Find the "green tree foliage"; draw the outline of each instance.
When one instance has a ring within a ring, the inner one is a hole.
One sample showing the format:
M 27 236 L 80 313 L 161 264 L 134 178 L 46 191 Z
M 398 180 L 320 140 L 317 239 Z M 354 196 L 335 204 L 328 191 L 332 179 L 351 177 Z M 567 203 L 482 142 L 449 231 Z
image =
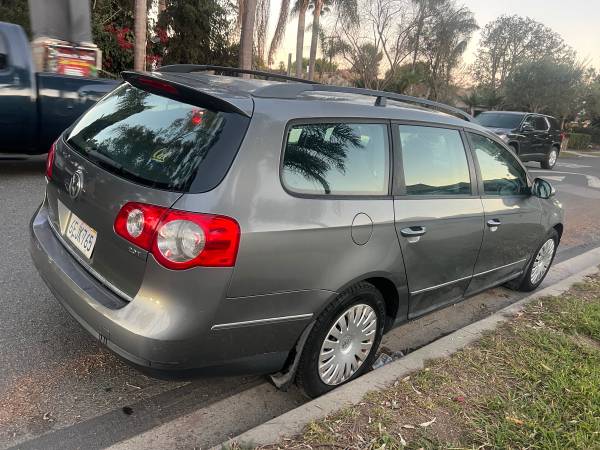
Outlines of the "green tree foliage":
M 232 21 L 225 4 L 216 0 L 166 0 L 166 10 L 159 16 L 158 27 L 164 34 L 162 57 L 162 64 L 186 63 L 205 64 L 213 64 L 231 66 L 236 66 L 238 58 L 238 46 L 232 43 L 233 31 Z
M 563 118 L 572 117 L 581 107 L 581 94 L 583 87 L 583 68 L 572 61 L 557 62 L 553 57 L 523 63 L 515 68 L 505 84 L 506 104 L 513 108 L 523 109 L 534 112 L 541 112 L 550 114 Z
M 470 40 L 474 32 L 479 28 L 471 11 L 464 6 L 460 6 L 451 0 L 446 0 L 436 4 L 430 17 L 423 26 L 422 45 L 420 52 L 426 67 L 426 82 L 428 86 L 428 97 L 437 100 L 449 100 L 451 93 L 452 77 L 454 69 L 458 66 Z
M 514 70 L 522 64 L 543 60 L 552 59 L 559 61 L 573 57 L 573 51 L 564 41 L 560 35 L 541 23 L 534 20 L 516 15 L 510 16 L 504 15 L 487 24 L 482 31 L 473 71 L 479 84 L 484 85 L 491 89 L 502 89 Z
M 31 35 L 31 31 L 29 14 L 28 1 L 26 0 L 0 0 L 0 21 L 18 24 L 24 28 L 28 35 Z
M 133 69 L 134 21 L 133 0 L 97 0 L 92 3 L 91 15 L 92 19 L 92 33 L 94 43 L 102 50 L 104 75 L 110 75 L 117 76 L 121 71 Z

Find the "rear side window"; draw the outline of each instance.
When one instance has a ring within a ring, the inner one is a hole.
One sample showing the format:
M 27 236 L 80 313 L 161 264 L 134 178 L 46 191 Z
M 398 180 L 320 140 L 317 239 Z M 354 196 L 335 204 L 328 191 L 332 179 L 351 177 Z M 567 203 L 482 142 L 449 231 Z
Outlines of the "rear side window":
M 99 102 L 80 118 L 67 136 L 67 143 L 80 154 L 108 170 L 131 181 L 161 189 L 184 192 L 192 191 L 197 192 L 208 190 L 216 186 L 228 170 L 246 130 L 248 119 L 238 114 L 212 110 L 198 105 L 192 105 L 150 93 L 125 83 Z M 201 178 L 199 186 L 192 186 L 196 177 Z
M 560 126 L 558 122 L 555 118 L 551 117 L 546 117 L 550 125 L 550 128 L 554 130 L 560 130 Z
M 473 147 L 480 170 L 485 195 L 503 196 L 524 195 L 529 194 L 526 172 L 513 155 L 506 149 L 497 143 L 486 137 L 476 134 L 469 133 L 471 142 Z
M 547 131 L 549 127 L 548 128 L 548 124 L 546 120 L 543 116 L 536 116 L 534 120 L 534 126 L 536 130 L 543 131 Z
M 313 123 L 291 126 L 287 132 L 284 154 L 282 179 L 285 187 L 290 191 L 301 194 L 324 195 L 384 195 L 388 193 L 389 167 L 389 147 L 387 126 L 383 124 L 339 123 Z
M 471 194 L 471 186 L 468 163 L 464 146 L 458 130 L 420 126 L 409 126 L 401 125 L 399 126 L 404 177 L 407 195 L 442 195 L 446 196 Z
M 4 37 L 0 32 L 0 71 L 6 70 L 8 67 L 8 52 L 6 42 Z

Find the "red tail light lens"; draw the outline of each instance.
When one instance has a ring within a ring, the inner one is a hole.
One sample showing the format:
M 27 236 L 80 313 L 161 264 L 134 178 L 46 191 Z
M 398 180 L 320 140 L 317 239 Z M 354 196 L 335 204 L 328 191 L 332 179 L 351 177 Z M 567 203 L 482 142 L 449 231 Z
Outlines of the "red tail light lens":
M 47 156 L 46 165 L 46 169 L 45 173 L 48 180 L 52 180 L 52 175 L 54 163 L 55 155 L 56 142 L 54 143 L 53 143 L 48 152 Z
M 152 247 L 152 241 L 158 224 L 161 218 L 167 210 L 167 208 L 140 203 L 130 202 L 123 206 L 117 216 L 114 225 L 114 229 L 116 233 L 127 240 L 144 249 L 150 251 Z
M 240 231 L 238 223 L 230 217 L 173 210 L 139 203 L 127 203 L 118 214 L 114 227 L 116 233 L 131 242 L 151 252 L 160 264 L 171 269 L 185 269 L 196 266 L 229 267 L 235 265 L 239 243 Z

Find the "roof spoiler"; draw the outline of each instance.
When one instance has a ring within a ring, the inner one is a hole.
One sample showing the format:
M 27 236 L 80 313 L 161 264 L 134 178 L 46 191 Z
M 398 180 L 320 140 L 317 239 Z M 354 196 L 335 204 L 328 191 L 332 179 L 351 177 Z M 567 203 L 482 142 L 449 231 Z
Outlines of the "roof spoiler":
M 144 72 L 125 71 L 121 73 L 124 80 L 134 86 L 146 91 L 176 100 L 192 104 L 201 104 L 201 106 L 221 111 L 237 113 L 251 118 L 252 113 L 252 109 L 245 109 L 216 95 L 212 95 L 202 90 L 197 89 L 180 82 L 165 78 L 161 73 L 155 72 L 150 73 Z

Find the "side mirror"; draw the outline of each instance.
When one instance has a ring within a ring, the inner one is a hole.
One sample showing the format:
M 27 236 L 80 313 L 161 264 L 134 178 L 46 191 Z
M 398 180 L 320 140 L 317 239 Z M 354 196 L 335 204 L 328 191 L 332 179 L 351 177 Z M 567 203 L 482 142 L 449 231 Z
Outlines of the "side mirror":
M 533 181 L 532 190 L 532 194 L 537 197 L 544 199 L 548 199 L 552 197 L 556 194 L 556 190 L 552 184 L 546 180 L 541 178 L 537 178 Z

